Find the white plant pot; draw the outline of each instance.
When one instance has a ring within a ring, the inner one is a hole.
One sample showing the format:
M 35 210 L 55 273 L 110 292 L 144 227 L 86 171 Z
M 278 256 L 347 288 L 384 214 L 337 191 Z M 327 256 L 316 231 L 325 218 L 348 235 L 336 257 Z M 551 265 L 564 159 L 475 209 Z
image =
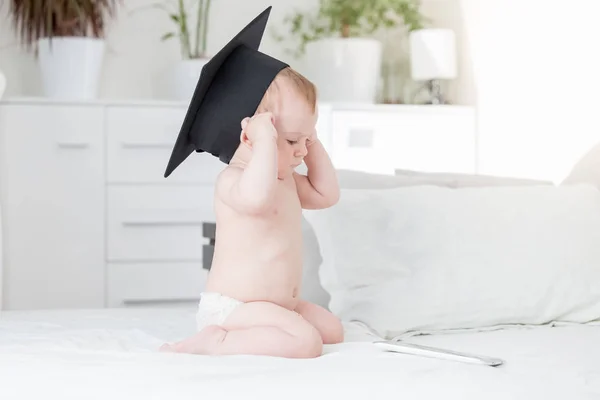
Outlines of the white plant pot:
M 306 47 L 305 60 L 305 73 L 318 87 L 320 101 L 331 102 L 350 102 L 375 103 L 377 99 L 377 90 L 381 72 L 382 56 L 382 44 L 378 40 L 366 38 L 330 38 L 308 43 Z
M 167 86 L 168 96 L 177 101 L 189 102 L 191 99 L 199 79 L 203 66 L 211 59 L 207 58 L 199 58 L 197 59 L 188 59 L 179 61 L 170 69 Z
M 83 37 L 55 37 L 50 40 L 46 38 L 40 39 L 38 43 L 39 52 L 38 56 L 44 94 L 51 98 L 75 100 L 89 100 L 97 97 L 105 46 L 104 40 L 100 39 Z

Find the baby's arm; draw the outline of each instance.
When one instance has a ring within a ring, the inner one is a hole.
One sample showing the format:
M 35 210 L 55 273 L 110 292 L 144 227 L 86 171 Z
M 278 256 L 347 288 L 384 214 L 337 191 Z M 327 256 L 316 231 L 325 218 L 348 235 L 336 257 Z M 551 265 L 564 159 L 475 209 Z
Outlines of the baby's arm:
M 308 169 L 307 176 L 296 173 L 294 175 L 300 200 L 303 208 L 308 209 L 319 209 L 331 207 L 339 201 L 340 191 L 336 171 L 322 143 L 316 137 L 309 146 L 307 156 L 303 159 Z
M 243 124 L 242 126 L 252 147 L 252 157 L 244 169 L 228 167 L 221 175 L 217 187 L 217 193 L 222 200 L 230 206 L 241 212 L 255 214 L 263 212 L 269 209 L 273 202 L 277 176 L 277 150 L 276 137 L 277 133 L 271 122 L 269 114 L 262 114 Z

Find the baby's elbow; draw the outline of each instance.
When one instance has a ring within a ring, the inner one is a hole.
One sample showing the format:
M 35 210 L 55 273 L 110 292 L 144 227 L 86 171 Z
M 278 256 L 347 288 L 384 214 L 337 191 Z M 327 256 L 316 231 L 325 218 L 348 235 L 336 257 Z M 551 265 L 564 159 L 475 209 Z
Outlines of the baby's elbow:
M 330 197 L 331 197 L 330 202 L 330 206 L 334 206 L 335 205 L 339 202 L 341 194 L 339 189 L 338 189 L 334 191 Z
M 327 194 L 323 199 L 323 208 L 327 208 L 331 207 L 335 205 L 339 202 L 340 198 L 340 191 L 338 190 L 334 190 Z
M 306 204 L 304 208 L 313 209 L 326 209 L 332 207 L 338 203 L 339 199 L 339 194 L 332 194 L 334 193 L 323 196 L 319 197 L 320 198 L 313 200 L 310 204 Z

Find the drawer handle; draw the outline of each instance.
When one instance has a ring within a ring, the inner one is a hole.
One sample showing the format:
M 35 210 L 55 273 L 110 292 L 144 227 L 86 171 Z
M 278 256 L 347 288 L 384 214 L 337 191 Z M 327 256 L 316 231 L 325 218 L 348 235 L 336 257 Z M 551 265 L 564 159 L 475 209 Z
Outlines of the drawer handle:
M 145 142 L 122 142 L 122 147 L 128 149 L 170 149 L 173 145 L 173 143 L 165 143 L 157 142 L 159 143 Z
M 350 131 L 348 137 L 348 147 L 373 148 L 373 140 L 374 134 L 372 130 L 366 129 L 354 129 Z
M 124 221 L 121 223 L 125 226 L 133 227 L 150 226 L 202 226 L 203 221 L 173 221 L 145 220 L 134 220 L 130 221 Z
M 125 226 L 202 226 L 206 221 L 202 219 L 202 210 L 187 209 L 185 210 L 153 210 L 140 212 L 130 211 L 127 216 L 124 217 L 122 223 Z
M 156 305 L 160 305 L 162 304 L 167 305 L 171 305 L 192 303 L 196 303 L 200 300 L 199 296 L 198 298 L 185 298 L 163 299 L 126 299 L 122 301 L 122 304 L 126 306 L 135 306 Z
M 60 141 L 56 143 L 58 147 L 64 149 L 85 149 L 90 147 L 90 144 L 86 142 L 82 142 L 64 141 Z

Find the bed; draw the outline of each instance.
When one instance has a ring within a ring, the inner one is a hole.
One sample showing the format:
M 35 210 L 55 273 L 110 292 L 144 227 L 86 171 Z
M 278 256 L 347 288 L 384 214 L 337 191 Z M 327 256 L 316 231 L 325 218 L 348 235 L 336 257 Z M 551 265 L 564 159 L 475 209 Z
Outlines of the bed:
M 326 346 L 321 357 L 305 360 L 242 356 L 215 357 L 159 353 L 160 344 L 184 338 L 194 332 L 196 304 L 92 310 L 3 311 L 0 315 L 0 399 L 159 399 L 244 398 L 249 399 L 366 398 L 491 400 L 496 399 L 600 399 L 600 192 L 588 184 L 558 187 L 549 183 L 454 176 L 404 174 L 400 171 L 396 177 L 369 176 L 359 173 L 339 174 L 344 192 L 338 208 L 325 212 L 305 212 L 305 271 L 303 297 L 329 308 L 344 320 L 345 343 Z M 383 338 L 500 358 L 504 364 L 494 367 L 392 352 L 375 343 Z
M 597 399 L 600 395 L 600 345 L 600 325 L 500 329 L 486 332 L 418 336 L 411 338 L 413 342 L 502 357 L 506 362 L 503 366 L 494 368 L 381 351 L 370 343 L 376 339 L 359 324 L 346 323 L 347 340 L 344 344 L 327 346 L 319 359 L 291 360 L 262 357 L 235 356 L 214 358 L 203 356 L 158 353 L 157 348 L 165 341 L 180 338 L 192 332 L 194 306 L 167 308 L 4 312 L 0 321 L 0 399 L 153 399 L 252 398 L 270 399 L 343 398 L 452 399 L 470 400 L 491 399 Z

